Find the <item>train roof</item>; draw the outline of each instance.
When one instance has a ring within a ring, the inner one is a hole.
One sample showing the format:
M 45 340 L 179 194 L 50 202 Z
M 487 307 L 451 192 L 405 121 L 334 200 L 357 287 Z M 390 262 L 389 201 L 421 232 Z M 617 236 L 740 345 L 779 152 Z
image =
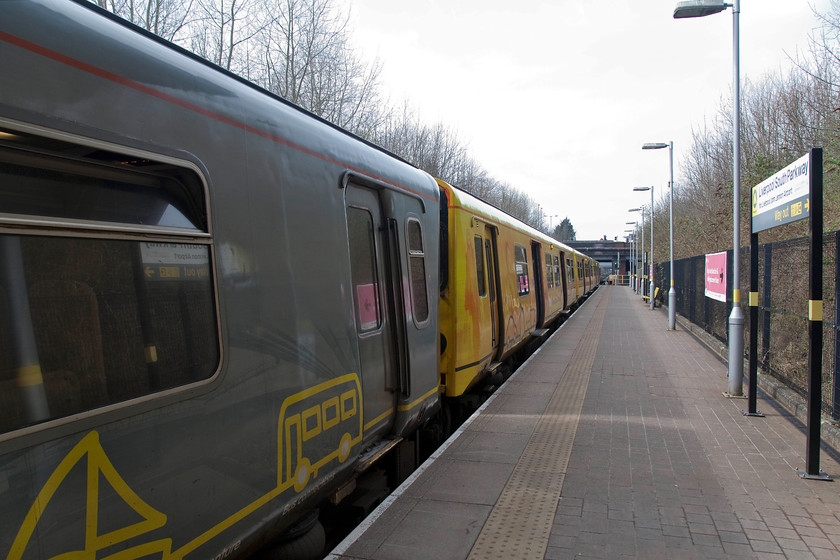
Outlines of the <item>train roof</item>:
M 353 133 L 330 121 L 239 75 L 212 62 L 177 44 L 163 38 L 95 4 L 89 0 L 69 0 L 74 3 L 92 11 L 119 24 L 132 31 L 158 43 L 185 57 L 189 58 L 215 71 L 287 106 L 348 136 L 407 164 L 416 167 L 413 163 L 379 145 Z
M 4 71 L 19 73 L 0 101 L 4 118 L 83 136 L 103 135 L 103 131 L 144 144 L 140 147 L 170 153 L 195 152 L 184 144 L 184 134 L 168 136 L 162 132 L 168 127 L 214 131 L 199 138 L 222 137 L 233 146 L 242 146 L 244 142 L 271 142 L 283 150 L 291 149 L 304 157 L 315 157 L 328 164 L 340 165 L 350 174 L 370 179 L 436 202 L 440 192 L 431 176 L 406 160 L 178 46 L 132 24 L 84 0 L 35 0 L 5 3 L 0 21 L 0 48 L 14 48 L 16 56 L 5 56 Z M 115 113 L 119 102 L 130 98 L 140 116 L 131 111 Z M 52 104 L 62 106 L 63 116 L 59 121 L 46 107 Z M 17 68 L 24 63 L 30 70 L 21 74 Z M 100 104 L 106 109 L 97 113 L 90 108 Z M 64 76 L 64 87 L 59 87 L 56 76 Z M 63 99 L 83 99 L 74 105 Z M 37 87 L 37 96 L 26 94 Z
M 448 192 L 448 204 L 450 208 L 459 209 L 500 226 L 520 231 L 547 244 L 558 246 L 565 252 L 573 253 L 585 258 L 594 259 L 532 227 L 486 201 L 438 178 L 437 183 Z

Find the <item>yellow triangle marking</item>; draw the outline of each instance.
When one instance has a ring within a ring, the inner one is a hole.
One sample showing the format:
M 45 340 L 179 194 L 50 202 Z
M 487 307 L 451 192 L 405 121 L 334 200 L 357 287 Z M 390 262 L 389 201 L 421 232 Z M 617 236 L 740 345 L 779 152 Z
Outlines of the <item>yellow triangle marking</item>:
M 92 431 L 73 448 L 58 465 L 39 493 L 29 511 L 13 543 L 7 560 L 20 560 L 47 506 L 64 480 L 75 466 L 87 456 L 87 467 L 85 549 L 81 551 L 70 551 L 57 557 L 66 560 L 83 560 L 94 559 L 97 552 L 107 547 L 161 527 L 166 524 L 166 516 L 143 501 L 128 485 L 118 473 L 101 446 L 97 431 Z M 130 506 L 144 520 L 113 531 L 102 535 L 98 534 L 99 478 L 100 473 L 126 504 Z M 166 550 L 163 557 L 170 556 Z

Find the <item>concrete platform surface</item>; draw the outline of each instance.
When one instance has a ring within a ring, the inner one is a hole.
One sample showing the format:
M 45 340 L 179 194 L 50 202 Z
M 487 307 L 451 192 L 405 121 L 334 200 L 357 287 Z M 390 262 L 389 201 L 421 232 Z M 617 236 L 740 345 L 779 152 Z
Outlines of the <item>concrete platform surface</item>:
M 645 559 L 740 558 L 840 559 L 840 483 L 800 479 L 795 470 L 805 468 L 806 439 L 802 424 L 774 402 L 758 399 L 763 418 L 743 417 L 747 400 L 725 398 L 727 366 L 684 330 L 668 331 L 666 314 L 650 310 L 628 287 L 602 286 L 552 338 L 437 452 L 327 557 L 334 560 L 493 559 L 641 558 Z M 838 452 L 824 445 L 820 460 L 820 470 L 839 478 Z

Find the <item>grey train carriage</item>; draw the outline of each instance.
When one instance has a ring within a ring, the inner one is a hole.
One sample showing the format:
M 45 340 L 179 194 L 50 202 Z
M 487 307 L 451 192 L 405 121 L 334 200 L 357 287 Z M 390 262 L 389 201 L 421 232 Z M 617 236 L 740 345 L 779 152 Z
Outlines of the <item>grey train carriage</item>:
M 240 558 L 271 541 L 327 497 L 339 495 L 367 465 L 432 415 L 438 406 L 438 186 L 428 174 L 256 87 L 85 3 L 66 0 L 0 0 L 0 313 L 0 559 Z

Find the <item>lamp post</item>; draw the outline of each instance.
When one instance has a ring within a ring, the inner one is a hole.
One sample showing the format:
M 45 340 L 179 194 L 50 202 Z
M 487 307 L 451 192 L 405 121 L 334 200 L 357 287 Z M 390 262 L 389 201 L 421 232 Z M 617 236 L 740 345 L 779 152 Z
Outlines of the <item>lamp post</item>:
M 643 280 L 644 272 L 644 217 L 645 215 L 643 207 L 638 207 L 640 208 L 629 209 L 630 212 L 640 212 L 642 217 L 641 224 L 641 245 L 637 244 L 637 258 L 642 262 L 642 275 L 638 275 L 638 265 L 637 268 L 637 273 L 639 290 L 637 293 L 644 295 L 644 284 Z M 641 252 L 639 251 L 639 247 L 641 247 Z
M 674 189 L 673 170 L 673 141 L 666 143 L 645 143 L 641 149 L 645 150 L 669 148 L 670 170 L 670 177 L 669 188 L 670 192 L 669 199 L 669 248 L 670 270 L 670 286 L 668 296 L 668 312 L 669 330 L 675 330 L 676 296 L 674 285 L 674 271 L 673 248 L 674 244 L 673 231 L 673 193 Z
M 632 282 L 631 287 L 635 293 L 636 287 L 635 281 L 636 265 L 636 230 L 638 226 L 638 222 L 626 222 L 626 225 L 632 225 L 635 227 L 631 230 L 625 230 L 628 232 L 632 232 L 629 237 L 631 245 L 631 280 Z
M 739 261 L 740 243 L 740 102 L 739 53 L 739 32 L 740 0 L 732 0 L 731 4 L 715 0 L 689 0 L 678 2 L 673 14 L 674 19 L 700 17 L 718 13 L 729 7 L 733 7 L 733 102 L 732 106 L 733 136 L 733 276 L 732 280 L 733 292 L 732 310 L 729 319 L 729 332 L 728 393 L 732 396 L 742 396 L 744 349 L 743 335 L 744 331 L 744 315 L 740 303 L 740 265 Z
M 653 240 L 653 218 L 654 196 L 654 186 L 649 187 L 634 187 L 633 191 L 641 192 L 650 190 L 651 194 L 650 232 L 650 269 L 649 273 L 650 277 L 649 294 L 650 309 L 654 310 L 654 283 L 653 264 L 654 260 L 653 255 L 654 255 Z
M 632 285 L 631 284 L 632 274 L 632 266 L 633 244 L 633 230 L 628 229 L 624 230 L 626 242 L 629 244 L 628 251 L 628 286 Z

